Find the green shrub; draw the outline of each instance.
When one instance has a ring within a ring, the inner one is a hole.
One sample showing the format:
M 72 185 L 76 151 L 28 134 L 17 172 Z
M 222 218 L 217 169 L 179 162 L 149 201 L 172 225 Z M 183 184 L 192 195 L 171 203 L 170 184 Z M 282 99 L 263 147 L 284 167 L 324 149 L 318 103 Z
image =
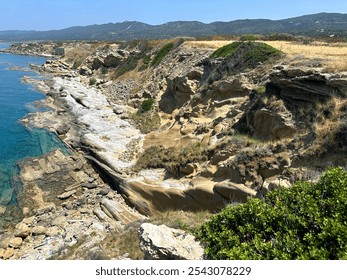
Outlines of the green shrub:
M 256 64 L 260 62 L 264 62 L 270 58 L 280 54 L 280 51 L 264 43 L 247 41 L 249 42 L 234 42 L 230 44 L 224 46 L 216 50 L 211 56 L 212 58 L 221 57 L 228 57 L 232 56 L 237 53 L 239 56 L 239 60 L 243 60 L 243 64 L 251 65 Z
M 233 55 L 240 46 L 241 44 L 242 46 L 242 42 L 233 42 L 233 43 L 226 45 L 218 49 L 214 52 L 212 53 L 211 57 L 214 58 L 223 57 L 227 57 Z
M 245 58 L 252 61 L 257 62 L 264 62 L 274 55 L 277 55 L 281 53 L 280 51 L 267 44 L 263 43 L 259 43 L 250 42 L 246 43 L 250 45 L 250 49 L 245 53 Z
M 152 109 L 154 102 L 154 100 L 150 98 L 149 99 L 145 99 L 142 103 L 141 108 L 143 112 L 146 112 Z
M 72 69 L 77 70 L 82 64 L 84 59 L 83 58 L 79 58 L 81 59 L 76 59 L 78 60 L 74 61 L 72 68 Z
M 212 259 L 341 259 L 347 259 L 347 171 L 342 168 L 330 168 L 317 183 L 297 182 L 291 189 L 281 189 L 269 193 L 264 202 L 259 199 L 251 199 L 244 204 L 226 207 L 221 213 L 215 216 L 201 227 L 197 234 L 204 245 L 207 256 Z
M 113 75 L 113 79 L 117 78 L 126 73 L 133 70 L 137 67 L 138 61 L 139 60 L 134 57 L 130 56 L 124 63 L 117 67 Z
M 153 67 L 158 66 L 166 55 L 174 48 L 174 44 L 173 43 L 169 43 L 165 45 L 158 51 L 158 52 L 153 59 L 151 63 L 152 68 Z
M 142 71 L 148 68 L 150 64 L 151 60 L 151 59 L 149 55 L 145 55 L 143 58 L 142 64 L 139 70 Z
M 264 94 L 266 91 L 266 87 L 263 85 L 261 85 L 256 88 L 256 92 L 259 94 Z
M 89 80 L 89 84 L 90 86 L 95 85 L 97 81 L 96 78 L 90 78 Z

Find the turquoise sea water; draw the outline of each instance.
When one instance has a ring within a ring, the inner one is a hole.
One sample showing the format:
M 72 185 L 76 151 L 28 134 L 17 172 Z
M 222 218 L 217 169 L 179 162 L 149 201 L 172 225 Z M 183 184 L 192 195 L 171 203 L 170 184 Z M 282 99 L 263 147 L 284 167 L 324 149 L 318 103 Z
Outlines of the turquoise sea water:
M 16 178 L 18 171 L 17 162 L 23 158 L 30 157 L 39 156 L 57 148 L 66 149 L 62 142 L 53 134 L 45 130 L 32 128 L 28 129 L 21 124 L 20 119 L 30 112 L 40 110 L 34 106 L 33 102 L 44 98 L 44 95 L 33 88 L 29 85 L 20 81 L 24 75 L 33 77 L 37 75 L 29 70 L 29 64 L 43 64 L 46 59 L 39 57 L 23 56 L 0 53 L 0 205 L 7 206 L 16 204 L 16 192 L 19 188 L 19 184 Z M 20 67 L 22 70 L 10 70 L 14 67 Z M 0 49 L 4 48 L 4 44 L 0 44 Z

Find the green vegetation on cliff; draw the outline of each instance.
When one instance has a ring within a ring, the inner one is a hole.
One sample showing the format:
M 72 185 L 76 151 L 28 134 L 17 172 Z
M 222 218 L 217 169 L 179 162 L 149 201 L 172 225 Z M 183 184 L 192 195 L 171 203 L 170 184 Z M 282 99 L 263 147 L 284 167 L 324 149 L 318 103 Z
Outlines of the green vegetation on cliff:
M 343 259 L 347 259 L 347 171 L 342 168 L 330 168 L 317 183 L 303 182 L 298 182 L 290 189 L 280 189 L 269 193 L 264 201 L 257 199 L 250 199 L 247 203 L 235 206 L 231 205 L 227 207 L 219 214 L 215 216 L 198 230 L 198 236 L 204 245 L 207 256 L 212 259 Z
M 154 67 L 159 65 L 163 59 L 174 47 L 175 46 L 174 43 L 169 43 L 165 45 L 158 51 L 158 52 L 153 59 L 151 63 L 151 66 Z
M 248 41 L 246 42 L 234 42 L 230 44 L 224 46 L 218 49 L 212 53 L 211 58 L 225 57 L 223 58 L 230 57 L 235 55 L 239 55 L 245 59 L 254 62 L 264 62 L 270 58 L 279 54 L 282 53 L 278 50 L 265 43 Z
M 214 58 L 221 57 L 225 57 L 232 56 L 240 46 L 243 43 L 241 42 L 233 42 L 233 43 L 226 45 L 218 49 L 212 53 L 211 57 Z

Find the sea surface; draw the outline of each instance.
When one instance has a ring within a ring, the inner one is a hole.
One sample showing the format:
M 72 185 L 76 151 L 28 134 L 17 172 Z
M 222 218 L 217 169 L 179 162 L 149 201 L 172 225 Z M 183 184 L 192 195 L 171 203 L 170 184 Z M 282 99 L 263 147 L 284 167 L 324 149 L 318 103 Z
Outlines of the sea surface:
M 34 157 L 42 155 L 58 148 L 66 152 L 66 148 L 62 142 L 53 134 L 43 129 L 28 128 L 24 127 L 20 121 L 28 113 L 45 109 L 35 107 L 34 101 L 43 99 L 44 95 L 35 89 L 30 85 L 22 82 L 22 76 L 37 77 L 37 74 L 30 70 L 29 64 L 41 65 L 45 62 L 45 58 L 39 57 L 8 54 L 0 53 L 0 205 L 8 207 L 16 204 L 16 191 L 20 190 L 20 182 L 18 179 L 18 161 L 28 157 Z M 0 49 L 6 48 L 6 44 L 0 44 Z

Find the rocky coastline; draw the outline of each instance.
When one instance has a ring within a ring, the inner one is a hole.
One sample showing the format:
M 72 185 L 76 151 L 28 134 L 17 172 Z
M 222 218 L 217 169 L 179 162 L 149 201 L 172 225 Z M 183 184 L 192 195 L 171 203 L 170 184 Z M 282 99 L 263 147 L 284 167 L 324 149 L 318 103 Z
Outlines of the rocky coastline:
M 88 137 L 101 139 L 95 143 L 97 149 L 118 149 L 120 154 L 126 152 L 131 141 L 140 140 L 141 134 L 127 123 L 120 119 L 114 120 L 113 124 L 119 126 L 120 130 L 111 135 L 101 134 L 104 130 L 106 134 L 109 123 L 100 123 L 106 115 L 112 119 L 112 114 L 116 115 L 101 94 L 94 90 L 87 89 L 76 79 L 69 81 L 57 77 L 47 76 L 45 80 L 41 81 L 24 77 L 22 81 L 34 84 L 37 89 L 46 94 L 46 98 L 37 105 L 50 108 L 50 110 L 30 114 L 22 120 L 23 125 L 47 129 L 57 134 L 71 150 L 69 154 L 64 154 L 58 150 L 38 158 L 23 160 L 20 164 L 20 179 L 23 184 L 23 188 L 18 197 L 19 206 L 24 217 L 22 221 L 2 232 L 0 237 L 0 258 L 7 259 L 48 259 L 58 255 L 64 257 L 63 249 L 72 247 L 81 240 L 93 235 L 92 240 L 82 241 L 83 252 L 88 251 L 91 255 L 98 254 L 100 240 L 104 239 L 107 232 L 120 232 L 126 224 L 146 218 L 126 204 L 121 196 L 102 180 L 91 164 L 86 159 L 86 154 L 82 151 L 83 141 L 88 141 Z M 132 162 L 126 161 L 112 161 L 120 169 Z M 104 140 L 114 136 L 114 144 L 104 146 Z M 7 211 L 4 206 L 1 210 L 1 216 Z M 40 70 L 40 67 L 33 66 L 34 70 Z M 96 127 L 87 128 L 94 123 Z M 83 101 L 84 92 L 88 93 Z M 78 257 L 78 250 L 73 253 Z
M 155 57 L 161 46 L 150 49 L 145 43 L 106 44 L 73 43 L 65 57 L 57 60 L 49 60 L 42 66 L 33 68 L 50 77 L 44 81 L 31 81 L 47 95 L 43 105 L 50 107 L 49 111 L 30 114 L 22 121 L 24 125 L 48 129 L 57 134 L 73 152 L 67 155 L 57 151 L 36 159 L 30 159 L 22 163 L 20 177 L 24 188 L 18 200 L 25 219 L 0 235 L 0 259 L 46 259 L 59 257 L 64 259 L 104 258 L 105 249 L 99 244 L 108 236 L 136 223 L 142 224 L 147 218 L 166 211 L 177 210 L 198 212 L 202 210 L 217 211 L 229 203 L 242 203 L 250 197 L 263 198 L 267 192 L 280 187 L 290 187 L 295 180 L 304 179 L 315 180 L 328 165 L 347 166 L 344 154 L 347 148 L 345 118 L 347 114 L 345 104 L 347 81 L 347 73 L 326 73 L 319 63 L 315 68 L 310 60 L 301 61 L 303 67 L 283 56 L 272 64 L 260 63 L 246 66 L 241 49 L 239 54 L 230 58 L 211 58 L 214 49 L 196 48 L 179 40 L 172 43 L 173 49 L 158 66 L 147 67 L 146 59 Z M 147 225 L 141 228 L 143 250 L 147 258 L 182 258 L 174 254 L 162 256 L 163 249 L 148 248 L 148 236 L 153 236 L 144 229 L 160 230 Z M 151 119 L 159 117 L 159 125 L 146 132 L 136 121 L 139 117 Z M 153 100 L 155 107 L 149 116 L 140 110 L 144 100 Z M 120 75 L 119 70 L 133 62 L 134 58 L 138 66 Z M 83 59 L 75 57 L 78 50 L 86 55 Z M 199 256 L 191 258 L 203 258 L 199 249 Z

